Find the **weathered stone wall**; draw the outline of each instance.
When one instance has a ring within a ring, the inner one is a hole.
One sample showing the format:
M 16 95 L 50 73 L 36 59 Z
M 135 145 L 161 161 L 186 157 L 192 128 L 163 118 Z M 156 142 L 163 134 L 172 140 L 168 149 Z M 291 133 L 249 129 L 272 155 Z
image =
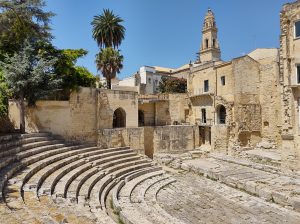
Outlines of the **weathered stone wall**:
M 138 127 L 138 112 L 137 93 L 133 92 L 87 88 L 80 88 L 79 92 L 73 92 L 70 97 L 70 101 L 39 101 L 36 103 L 36 107 L 26 108 L 26 131 L 30 132 L 45 131 L 60 135 L 67 139 L 71 140 L 84 141 L 96 143 L 97 141 L 97 129 L 112 128 L 113 122 L 113 114 L 116 109 L 120 107 L 126 112 L 126 127 Z M 19 125 L 19 110 L 15 102 L 10 102 L 9 113 L 10 119 L 16 126 L 17 129 Z
M 155 127 L 154 132 L 154 138 L 153 142 L 154 146 L 154 153 L 171 153 L 182 152 L 192 150 L 194 149 L 198 146 L 195 141 L 198 136 L 199 136 L 199 132 L 198 131 L 199 129 L 193 126 L 166 126 L 164 127 Z
M 225 153 L 228 149 L 228 145 L 229 133 L 228 127 L 225 125 L 216 125 L 211 128 L 212 136 L 212 149 L 215 151 L 225 151 Z
M 139 104 L 139 110 L 144 111 L 145 121 L 145 125 L 152 125 L 161 126 L 168 125 L 186 123 L 185 110 L 189 110 L 188 104 L 189 98 L 188 100 L 187 94 L 163 94 L 158 96 L 157 95 L 157 99 L 146 101 Z
M 168 95 L 169 101 L 169 110 L 171 122 L 171 124 L 174 124 L 175 122 L 180 124 L 186 122 L 185 119 L 185 110 L 188 109 L 188 98 L 187 94 L 170 94 Z
M 143 112 L 144 116 L 144 125 L 147 126 L 154 126 L 155 124 L 155 103 L 142 103 L 138 105 L 140 111 L 141 110 Z
M 156 153 L 173 153 L 184 152 L 192 150 L 199 146 L 199 128 L 196 126 L 161 126 L 159 127 L 149 127 L 129 128 L 107 129 L 103 129 L 98 131 L 98 146 L 105 148 L 116 147 L 129 146 L 137 151 L 150 157 Z
M 138 102 L 137 93 L 135 92 L 120 91 L 114 90 L 98 89 L 98 113 L 97 117 L 98 123 L 98 129 L 112 128 L 112 122 L 113 114 L 116 109 L 121 108 L 125 111 L 126 115 L 126 127 L 138 127 Z
M 26 132 L 50 132 L 62 136 L 67 139 L 72 140 L 94 142 L 96 141 L 96 111 L 95 90 L 88 88 L 82 88 L 79 92 L 71 94 L 69 101 L 37 101 L 35 107 L 26 107 Z M 9 112 L 10 118 L 16 125 L 17 129 L 19 126 L 19 110 L 17 107 L 15 102 L 11 101 L 10 103 Z
M 282 122 L 281 132 L 282 142 L 283 163 L 286 168 L 300 170 L 299 140 L 299 127 L 298 123 L 299 119 L 299 96 L 298 94 L 300 86 L 297 82 L 297 67 L 300 63 L 300 58 L 299 54 L 300 50 L 300 39 L 295 37 L 295 22 L 299 21 L 300 17 L 300 1 L 284 5 L 280 15 L 280 28 L 281 32 L 280 41 L 280 78 L 279 76 L 281 90 Z
M 144 128 L 119 128 L 115 129 L 103 129 L 98 131 L 98 137 L 97 144 L 102 148 L 111 148 L 128 146 L 142 154 L 145 154 L 144 145 Z

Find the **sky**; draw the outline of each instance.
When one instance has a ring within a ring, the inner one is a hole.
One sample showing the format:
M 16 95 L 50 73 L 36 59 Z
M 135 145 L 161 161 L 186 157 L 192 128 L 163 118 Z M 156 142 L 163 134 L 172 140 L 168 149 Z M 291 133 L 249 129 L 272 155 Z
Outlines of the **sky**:
M 214 12 L 218 29 L 218 36 L 223 61 L 227 61 L 248 53 L 257 48 L 278 48 L 280 31 L 279 20 L 280 11 L 284 3 L 294 2 L 290 0 L 84 0 L 46 0 L 47 6 L 45 10 L 54 12 L 56 16 L 52 18 L 51 25 L 54 37 L 53 44 L 60 49 L 75 49 L 82 48 L 88 50 L 88 55 L 78 61 L 78 65 L 88 68 L 94 75 L 98 74 L 95 63 L 95 55 L 100 51 L 92 36 L 92 29 L 91 22 L 94 16 L 102 14 L 103 9 L 110 9 L 124 20 L 123 24 L 126 29 L 125 37 L 120 48 L 121 52 L 124 57 L 124 66 L 118 77 L 121 79 L 129 76 L 138 71 L 141 66 L 159 66 L 171 68 L 177 68 L 196 59 L 196 54 L 199 50 L 201 41 L 201 31 L 205 15 L 209 7 Z

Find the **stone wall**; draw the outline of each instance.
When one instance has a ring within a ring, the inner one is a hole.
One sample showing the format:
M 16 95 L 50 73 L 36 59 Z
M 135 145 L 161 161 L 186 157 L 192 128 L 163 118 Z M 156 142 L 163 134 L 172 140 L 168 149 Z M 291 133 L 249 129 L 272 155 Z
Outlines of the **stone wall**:
M 97 139 L 98 145 L 102 148 L 111 148 L 128 146 L 142 154 L 145 154 L 144 133 L 144 128 L 118 128 L 116 129 L 103 129 L 98 131 L 98 141 Z
M 154 126 L 155 124 L 155 103 L 140 103 L 138 107 L 139 107 L 139 109 L 144 115 L 144 126 Z
M 153 144 L 154 146 L 154 153 L 174 153 L 188 151 L 192 150 L 199 146 L 199 131 L 198 127 L 190 126 L 166 126 L 164 127 L 155 127 L 154 132 Z
M 300 86 L 297 82 L 297 67 L 300 63 L 300 59 L 299 55 L 300 49 L 300 39 L 295 36 L 295 22 L 299 21 L 300 17 L 300 1 L 284 5 L 280 15 L 280 28 L 281 32 L 280 39 L 280 73 L 279 78 L 281 90 L 281 104 L 282 108 L 281 113 L 282 117 L 281 128 L 282 145 L 283 165 L 287 168 L 295 170 L 300 170 L 300 154 L 299 150 L 300 134 L 299 125 L 300 111 L 299 113 L 300 97 L 299 93 L 300 89 Z
M 133 92 L 100 89 L 88 88 L 82 88 L 77 92 L 73 92 L 70 96 L 70 101 L 38 101 L 35 107 L 26 107 L 26 131 L 29 132 L 45 131 L 60 135 L 69 140 L 83 141 L 95 143 L 97 142 L 97 129 L 112 128 L 113 124 L 113 115 L 115 110 L 121 107 L 126 112 L 126 127 L 138 127 L 138 106 L 137 93 Z M 19 110 L 15 102 L 10 101 L 9 114 L 11 120 L 16 126 L 18 129 L 19 121 Z
M 199 146 L 199 128 L 196 126 L 181 126 L 171 126 L 149 127 L 130 128 L 110 129 L 103 129 L 98 131 L 98 145 L 101 147 L 106 148 L 128 146 L 137 151 L 150 157 L 151 157 L 156 153 L 181 153 L 193 150 Z

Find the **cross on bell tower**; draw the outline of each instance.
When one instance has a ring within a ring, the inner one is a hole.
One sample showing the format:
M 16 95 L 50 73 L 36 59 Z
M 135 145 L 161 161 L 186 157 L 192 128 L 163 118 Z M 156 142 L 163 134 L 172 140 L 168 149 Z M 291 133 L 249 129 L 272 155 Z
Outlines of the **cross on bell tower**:
M 205 18 L 202 30 L 202 41 L 200 51 L 200 56 L 201 62 L 204 62 L 217 61 L 221 60 L 221 53 L 218 40 L 217 35 L 218 30 L 216 24 L 214 14 L 211 9 L 208 9 L 208 11 L 205 17 Z

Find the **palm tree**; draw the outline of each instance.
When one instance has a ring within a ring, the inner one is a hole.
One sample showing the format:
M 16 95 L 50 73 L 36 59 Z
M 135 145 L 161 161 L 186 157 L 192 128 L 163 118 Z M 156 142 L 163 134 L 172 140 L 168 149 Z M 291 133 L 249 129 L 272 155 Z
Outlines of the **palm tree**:
M 102 15 L 94 16 L 94 18 L 91 24 L 93 27 L 93 37 L 97 42 L 97 43 L 100 48 L 105 47 L 112 47 L 117 48 L 121 43 L 124 38 L 125 34 L 125 27 L 119 23 L 123 22 L 123 20 L 118 16 L 114 15 L 113 11 L 111 11 L 108 9 L 104 9 Z
M 101 71 L 102 75 L 106 78 L 107 82 L 107 88 L 111 90 L 111 79 L 115 78 L 117 73 L 120 73 L 120 71 L 123 67 L 123 56 L 121 55 L 119 50 L 116 50 L 111 47 L 101 49 L 100 53 L 96 55 L 96 63 L 98 71 Z

